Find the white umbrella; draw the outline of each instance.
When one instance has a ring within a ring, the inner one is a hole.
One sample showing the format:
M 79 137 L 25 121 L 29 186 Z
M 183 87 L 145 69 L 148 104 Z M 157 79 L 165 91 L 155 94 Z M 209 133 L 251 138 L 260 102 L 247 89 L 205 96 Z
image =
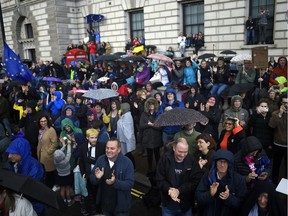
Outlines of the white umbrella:
M 251 54 L 245 53 L 243 54 L 239 54 L 233 57 L 230 62 L 233 63 L 244 64 L 244 60 L 248 60 L 252 61 L 252 57 Z
M 116 97 L 120 94 L 117 91 L 110 89 L 99 88 L 101 89 L 89 90 L 87 93 L 83 94 L 83 97 L 99 100 L 99 101 L 104 99 Z

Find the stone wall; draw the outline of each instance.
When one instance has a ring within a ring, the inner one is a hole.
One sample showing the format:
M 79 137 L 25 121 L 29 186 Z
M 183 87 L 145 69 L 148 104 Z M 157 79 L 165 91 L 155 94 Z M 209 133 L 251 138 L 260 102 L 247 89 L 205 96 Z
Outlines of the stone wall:
M 112 47 L 112 52 L 116 52 L 123 51 L 127 38 L 130 37 L 130 33 L 129 13 L 133 11 L 143 10 L 144 14 L 145 37 L 147 45 L 157 45 L 158 50 L 165 51 L 170 45 L 174 50 L 178 50 L 176 40 L 178 36 L 179 32 L 183 30 L 183 21 L 182 4 L 188 2 L 183 0 L 82 0 L 63 0 L 59 1 L 51 0 L 31 0 L 21 1 L 19 9 L 17 9 L 15 0 L 10 1 L 2 0 L 2 7 L 7 43 L 17 52 L 23 53 L 21 45 L 19 44 L 21 23 L 25 17 L 32 24 L 34 35 L 34 42 L 36 53 L 38 59 L 59 61 L 66 50 L 68 43 L 77 43 L 87 36 L 86 30 L 88 26 L 84 17 L 91 13 L 104 15 L 105 19 L 100 24 L 101 40 L 106 42 L 109 41 Z M 232 49 L 239 53 L 249 51 L 252 47 L 244 45 L 245 41 L 245 30 L 244 25 L 248 14 L 249 8 L 249 0 L 205 0 L 204 5 L 205 19 L 204 23 L 205 45 L 205 50 L 199 52 L 213 52 L 217 55 L 221 50 L 228 49 Z M 269 45 L 269 56 L 276 56 L 287 55 L 287 1 L 283 0 L 275 0 L 274 45 Z

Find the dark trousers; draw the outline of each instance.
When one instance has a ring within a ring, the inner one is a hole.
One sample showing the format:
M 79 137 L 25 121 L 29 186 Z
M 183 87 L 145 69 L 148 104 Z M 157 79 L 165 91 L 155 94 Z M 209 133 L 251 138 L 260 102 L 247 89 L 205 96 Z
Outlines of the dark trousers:
M 55 184 L 56 172 L 54 171 L 50 171 L 52 172 L 45 172 L 45 186 L 46 184 L 49 188 L 53 189 L 52 188 Z
M 259 25 L 259 42 L 263 43 L 266 42 L 266 35 L 267 25 Z
M 272 175 L 272 177 L 273 183 L 277 185 L 279 182 L 279 175 L 281 163 L 283 158 L 284 158 L 285 162 L 285 168 L 284 166 L 285 172 L 285 176 L 284 176 L 287 180 L 287 149 L 286 147 L 276 146 L 278 145 L 273 145 L 272 151 L 273 155 L 272 157 L 273 157 Z
M 87 212 L 92 213 L 96 213 L 96 211 L 101 212 L 101 208 L 99 203 L 97 206 L 96 199 L 98 188 L 98 186 L 91 184 L 89 180 L 87 180 L 87 184 L 86 186 L 88 191 L 88 195 L 84 200 L 85 204 L 85 208 Z
M 129 152 L 124 155 L 127 156 L 132 162 L 135 170 L 136 168 L 136 166 L 134 157 L 132 153 L 133 152 Z
M 160 147 L 155 148 L 153 149 L 149 148 L 145 149 L 147 150 L 147 154 L 148 170 L 149 172 L 152 171 L 153 158 L 153 154 L 154 152 L 155 162 L 156 160 L 156 165 L 157 165 L 160 158 Z

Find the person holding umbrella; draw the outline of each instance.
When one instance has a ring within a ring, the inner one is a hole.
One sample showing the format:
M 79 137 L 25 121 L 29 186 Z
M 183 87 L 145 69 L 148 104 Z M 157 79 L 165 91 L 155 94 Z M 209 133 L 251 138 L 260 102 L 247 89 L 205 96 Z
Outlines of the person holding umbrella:
M 8 153 L 8 157 L 10 161 L 10 170 L 13 172 L 25 175 L 25 176 L 29 176 L 36 180 L 41 181 L 45 180 L 44 179 L 44 170 L 42 165 L 38 160 L 31 156 L 31 148 L 29 142 L 24 138 L 16 138 L 11 142 L 9 146 L 6 150 L 6 153 Z M 32 203 L 34 210 L 38 213 L 42 213 L 44 210 L 44 205 L 36 202 Z
M 4 216 L 16 216 L 20 215 L 31 216 L 37 216 L 37 214 L 33 208 L 33 207 L 30 201 L 23 197 L 4 187 L 0 186 L 0 214 Z
M 184 104 L 176 99 L 176 93 L 174 89 L 172 88 L 168 88 L 165 93 L 164 99 L 157 113 L 157 116 L 172 109 L 177 107 L 181 108 L 185 108 Z M 162 140 L 164 145 L 168 143 L 169 141 L 173 140 L 175 134 L 181 130 L 181 126 L 164 126 L 162 132 Z

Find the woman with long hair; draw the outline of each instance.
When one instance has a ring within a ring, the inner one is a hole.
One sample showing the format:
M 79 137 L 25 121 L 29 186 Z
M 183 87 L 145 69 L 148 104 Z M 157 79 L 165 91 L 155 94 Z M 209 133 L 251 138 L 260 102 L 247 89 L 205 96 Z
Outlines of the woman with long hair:
M 56 131 L 55 130 L 52 126 L 52 122 L 48 115 L 41 115 L 38 122 L 39 128 L 39 132 L 37 150 L 37 156 L 39 161 L 44 165 L 45 171 L 45 183 L 48 187 L 52 188 L 55 182 L 55 172 L 56 168 L 54 164 L 54 159 L 53 154 L 57 148 L 58 144 Z
M 10 190 L 0 186 L 0 215 L 3 216 L 25 216 L 37 216 L 37 214 L 34 210 L 32 204 L 25 198 L 15 193 Z

